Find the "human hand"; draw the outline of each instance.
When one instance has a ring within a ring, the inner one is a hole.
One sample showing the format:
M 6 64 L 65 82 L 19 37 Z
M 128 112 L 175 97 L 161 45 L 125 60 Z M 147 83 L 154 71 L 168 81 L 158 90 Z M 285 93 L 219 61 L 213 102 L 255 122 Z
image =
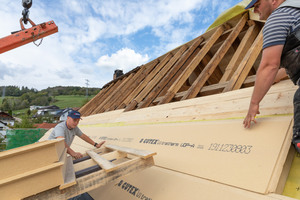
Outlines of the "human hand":
M 101 142 L 96 145 L 96 148 L 99 148 L 106 142 L 104 141 Z
M 84 156 L 82 154 L 78 152 L 74 152 L 71 156 L 76 159 L 82 158 Z
M 251 120 L 252 121 L 255 123 L 256 123 L 256 119 L 255 118 L 257 114 L 260 114 L 259 110 L 259 106 L 260 105 L 256 104 L 251 103 L 249 108 L 248 113 L 243 122 L 244 128 L 250 128 L 251 124 Z

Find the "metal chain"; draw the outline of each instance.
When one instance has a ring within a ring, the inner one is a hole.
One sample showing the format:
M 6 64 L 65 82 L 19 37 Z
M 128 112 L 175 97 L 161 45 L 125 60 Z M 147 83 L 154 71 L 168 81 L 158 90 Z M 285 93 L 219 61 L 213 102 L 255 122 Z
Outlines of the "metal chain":
M 37 41 L 40 34 L 41 28 L 39 24 L 39 31 L 36 37 L 36 39 L 34 39 L 35 37 L 33 34 L 33 43 L 38 47 L 42 44 L 43 38 L 41 38 L 39 43 L 37 45 L 36 41 Z

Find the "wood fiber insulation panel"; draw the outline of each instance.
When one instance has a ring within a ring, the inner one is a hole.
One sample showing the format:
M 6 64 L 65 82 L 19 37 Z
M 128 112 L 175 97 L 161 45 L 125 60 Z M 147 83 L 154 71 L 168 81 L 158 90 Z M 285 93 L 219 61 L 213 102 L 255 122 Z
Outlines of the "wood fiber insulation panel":
M 58 162 L 65 148 L 64 139 L 58 139 L 54 140 L 50 140 L 36 143 L 17 148 L 5 151 L 0 153 L 0 180 L 20 174 L 32 170 L 46 166 L 53 163 Z
M 64 182 L 62 174 L 62 169 L 63 163 L 59 162 L 58 163 L 54 163 L 45 167 L 39 168 L 5 179 L 0 179 L 0 194 L 1 194 L 0 198 L 4 200 L 19 200 L 24 198 L 35 194 L 63 184 Z M 18 166 L 22 166 L 21 162 Z
M 268 195 L 264 195 L 252 192 L 207 180 L 201 178 L 154 166 L 150 168 L 117 180 L 114 182 L 89 192 L 93 199 L 98 200 L 122 200 L 143 199 L 164 200 L 168 199 L 172 200 L 181 199 L 219 200 L 292 200 L 294 199 L 279 195 L 272 194 Z
M 243 128 L 241 119 L 233 120 L 223 120 L 185 123 L 176 123 L 145 125 L 107 127 L 87 126 L 81 127 L 82 131 L 91 137 L 96 141 L 106 140 L 106 144 L 111 144 L 133 148 L 142 149 L 157 152 L 155 159 L 156 165 L 169 169 L 244 189 L 260 193 L 274 192 L 281 172 L 277 168 L 282 169 L 286 156 L 281 153 L 287 154 L 289 147 L 290 138 L 292 133 L 290 129 L 292 116 L 282 116 L 280 117 L 261 118 L 259 122 L 249 130 Z M 72 147 L 75 151 L 77 146 L 89 146 L 85 142 L 75 137 Z

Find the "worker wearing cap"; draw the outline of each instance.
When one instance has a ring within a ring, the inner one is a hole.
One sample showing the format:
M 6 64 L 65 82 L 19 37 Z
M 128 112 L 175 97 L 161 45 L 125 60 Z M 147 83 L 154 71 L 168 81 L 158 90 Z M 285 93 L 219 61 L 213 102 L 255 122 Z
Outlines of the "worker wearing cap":
M 254 7 L 254 12 L 259 14 L 260 20 L 266 20 L 263 30 L 263 45 L 262 58 L 257 72 L 255 84 L 249 108 L 248 113 L 243 122 L 245 128 L 249 128 L 252 121 L 256 123 L 255 117 L 259 112 L 259 104 L 273 83 L 275 78 L 282 75 L 277 71 L 284 72 L 285 71 L 295 85 L 299 85 L 300 71 L 300 0 L 252 0 L 250 4 L 244 9 L 248 9 Z M 298 89 L 295 94 L 294 99 L 294 114 L 293 143 L 297 151 L 300 152 L 300 90 Z M 284 70 L 279 70 L 280 66 L 285 69 Z
M 67 120 L 56 125 L 54 129 L 51 133 L 48 139 L 64 138 L 65 140 L 65 145 L 67 149 L 67 153 L 69 154 L 76 159 L 83 157 L 81 153 L 73 151 L 70 147 L 75 136 L 75 135 L 79 137 L 88 143 L 98 148 L 100 148 L 104 142 L 104 141 L 100 143 L 99 144 L 95 142 L 89 137 L 83 133 L 82 132 L 77 126 L 81 117 L 80 113 L 77 111 L 71 110 L 68 115 Z

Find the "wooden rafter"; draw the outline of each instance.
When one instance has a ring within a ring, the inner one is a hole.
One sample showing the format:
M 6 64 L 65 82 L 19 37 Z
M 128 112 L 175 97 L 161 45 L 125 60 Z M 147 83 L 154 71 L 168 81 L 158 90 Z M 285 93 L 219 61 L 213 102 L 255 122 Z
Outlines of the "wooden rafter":
M 239 22 L 236 26 L 222 45 L 214 56 L 209 63 L 201 73 L 199 76 L 190 88 L 188 92 L 181 100 L 193 98 L 197 96 L 204 84 L 205 83 L 216 68 L 218 64 L 221 60 L 228 50 L 247 22 L 248 17 L 247 13 L 246 15 L 245 13 Z
M 188 78 L 194 70 L 199 64 L 203 58 L 209 50 L 214 44 L 217 40 L 222 34 L 225 30 L 226 29 L 222 26 L 220 26 L 210 38 L 190 64 L 168 90 L 166 95 L 165 96 L 159 103 L 160 104 L 162 104 L 170 102 L 173 98 L 180 88 Z

